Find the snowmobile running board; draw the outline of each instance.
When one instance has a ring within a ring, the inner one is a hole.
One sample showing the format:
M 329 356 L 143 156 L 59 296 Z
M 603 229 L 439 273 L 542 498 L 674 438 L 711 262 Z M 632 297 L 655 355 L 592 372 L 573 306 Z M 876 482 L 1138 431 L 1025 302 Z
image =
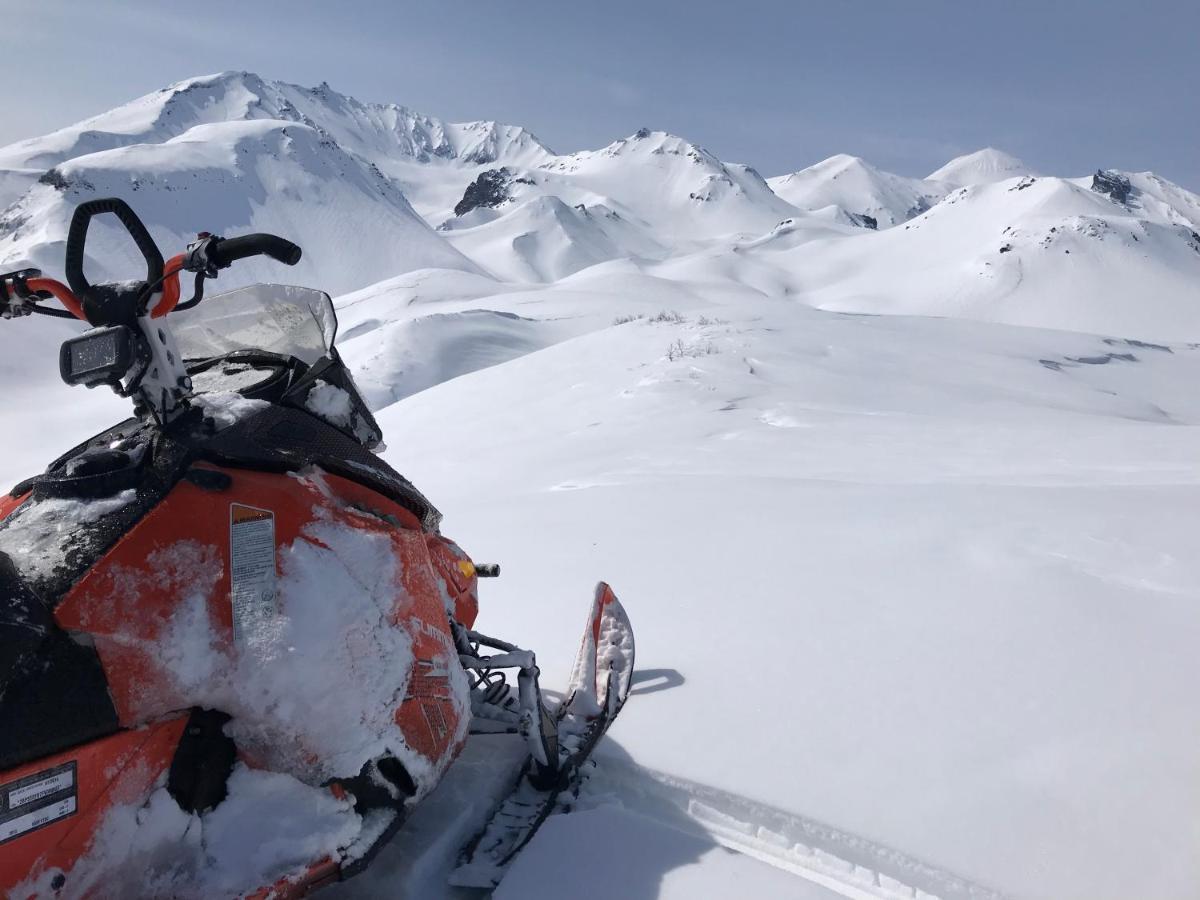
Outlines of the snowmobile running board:
M 555 809 L 562 796 L 576 794 L 593 750 L 623 707 L 631 688 L 635 651 L 633 631 L 626 612 L 607 583 L 599 583 L 564 701 L 552 715 L 541 704 L 532 657 L 521 669 L 519 692 L 522 706 L 520 730 L 532 744 L 531 753 L 507 795 L 497 804 L 485 825 L 466 845 L 448 881 L 452 886 L 489 889 L 497 886 L 511 862 Z M 488 659 L 464 659 L 464 666 L 474 669 L 514 664 L 512 653 Z

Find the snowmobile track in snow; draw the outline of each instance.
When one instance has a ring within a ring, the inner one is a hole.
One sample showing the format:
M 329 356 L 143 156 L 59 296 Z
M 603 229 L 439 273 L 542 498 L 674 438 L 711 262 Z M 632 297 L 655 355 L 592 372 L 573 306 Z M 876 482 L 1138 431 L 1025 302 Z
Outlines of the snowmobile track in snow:
M 627 808 L 673 828 L 700 828 L 719 844 L 856 900 L 1004 900 L 1004 895 L 922 861 L 887 846 L 812 819 L 781 810 L 720 789 L 611 758 L 601 759 L 585 790 L 593 796 L 616 795 Z

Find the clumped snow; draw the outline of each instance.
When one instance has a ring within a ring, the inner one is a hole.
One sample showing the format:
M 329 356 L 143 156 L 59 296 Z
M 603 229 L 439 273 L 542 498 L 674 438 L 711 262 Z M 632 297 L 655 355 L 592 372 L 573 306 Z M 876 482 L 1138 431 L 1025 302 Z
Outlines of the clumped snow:
M 231 426 L 244 419 L 268 408 L 270 404 L 264 400 L 249 399 L 232 390 L 219 390 L 206 392 L 197 392 L 190 401 L 192 405 L 201 408 L 205 416 L 212 419 L 217 429 L 223 429 Z M 262 380 L 260 373 L 252 384 Z
M 17 569 L 26 578 L 32 580 L 49 577 L 61 563 L 65 554 L 70 552 L 77 540 L 75 533 L 79 525 L 93 523 L 127 506 L 136 499 L 136 492 L 130 488 L 111 497 L 91 500 L 64 498 L 52 498 L 18 509 L 0 530 L 0 550 L 8 554 Z
M 181 598 L 180 605 L 153 656 L 158 660 L 166 683 L 146 692 L 145 709 L 162 706 L 164 695 L 183 704 L 220 709 L 234 716 L 225 731 L 267 768 L 290 773 L 314 786 L 331 778 L 356 776 L 367 762 L 388 752 L 400 757 L 418 783 L 427 774 L 428 764 L 408 751 L 393 717 L 397 698 L 403 696 L 412 664 L 412 639 L 394 613 L 406 604 L 400 592 L 399 557 L 386 533 L 330 520 L 311 525 L 297 541 L 280 549 L 276 610 L 251 628 L 243 645 L 229 646 L 209 614 L 209 596 L 222 572 L 216 549 L 185 541 L 159 552 L 153 561 L 155 571 Z M 133 643 L 141 639 L 132 630 L 126 639 Z
M 143 804 L 116 804 L 108 810 L 92 842 L 68 874 L 61 893 L 50 888 L 62 874 L 57 868 L 43 871 L 16 889 L 14 896 L 52 896 L 66 900 L 96 896 L 123 896 L 193 898 L 240 895 L 249 884 L 269 885 L 286 876 L 302 873 L 310 862 L 327 855 L 337 859 L 339 849 L 352 843 L 363 825 L 350 800 L 338 800 L 326 789 L 308 786 L 288 775 L 250 769 L 238 762 L 228 782 L 229 795 L 218 807 L 201 815 L 184 813 L 161 784 Z
M 353 403 L 348 392 L 332 384 L 320 381 L 309 391 L 305 402 L 306 408 L 315 415 L 339 427 L 348 428 L 352 426 Z
M 411 628 L 419 627 L 404 615 L 412 601 L 404 594 L 400 552 L 379 522 L 364 516 L 359 522 L 324 518 L 307 527 L 297 541 L 278 547 L 279 573 L 273 604 L 230 643 L 225 629 L 212 619 L 212 597 L 224 573 L 218 548 L 198 541 L 181 541 L 154 551 L 148 560 L 156 587 L 180 598 L 177 607 L 154 643 L 139 621 L 129 621 L 102 639 L 139 650 L 159 670 L 157 682 L 138 686 L 130 700 L 132 714 L 144 719 L 191 706 L 224 710 L 234 718 L 225 729 L 245 751 L 268 768 L 289 773 L 315 786 L 332 778 L 356 776 L 367 762 L 389 753 L 399 758 L 422 790 L 427 787 L 435 765 L 409 749 L 395 721 L 395 709 L 406 688 L 413 663 Z M 116 605 L 124 595 L 146 588 L 143 572 L 113 568 L 110 583 Z M 297 477 L 298 490 L 323 491 L 319 474 Z M 443 658 L 433 660 L 449 669 L 455 653 L 447 637 Z

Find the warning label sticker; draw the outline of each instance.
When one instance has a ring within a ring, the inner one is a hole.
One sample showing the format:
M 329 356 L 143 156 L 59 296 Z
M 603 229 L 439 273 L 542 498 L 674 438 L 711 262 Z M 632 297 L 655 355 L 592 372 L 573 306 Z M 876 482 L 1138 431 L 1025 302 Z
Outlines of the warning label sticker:
M 276 556 L 274 526 L 274 515 L 271 511 L 239 504 L 231 504 L 230 538 L 231 556 L 231 595 L 234 641 L 240 645 L 252 644 L 276 616 Z
M 16 781 L 0 784 L 0 845 L 74 814 L 78 808 L 78 791 L 75 760 L 62 765 L 26 776 Z

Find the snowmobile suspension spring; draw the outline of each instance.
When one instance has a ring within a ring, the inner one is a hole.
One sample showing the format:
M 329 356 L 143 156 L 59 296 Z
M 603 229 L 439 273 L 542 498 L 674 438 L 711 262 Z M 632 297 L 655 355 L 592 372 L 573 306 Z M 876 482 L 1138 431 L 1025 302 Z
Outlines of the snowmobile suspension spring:
M 485 701 L 496 706 L 505 707 L 510 705 L 511 699 L 505 674 L 498 670 L 483 670 L 475 681 L 471 688 L 480 690 Z

